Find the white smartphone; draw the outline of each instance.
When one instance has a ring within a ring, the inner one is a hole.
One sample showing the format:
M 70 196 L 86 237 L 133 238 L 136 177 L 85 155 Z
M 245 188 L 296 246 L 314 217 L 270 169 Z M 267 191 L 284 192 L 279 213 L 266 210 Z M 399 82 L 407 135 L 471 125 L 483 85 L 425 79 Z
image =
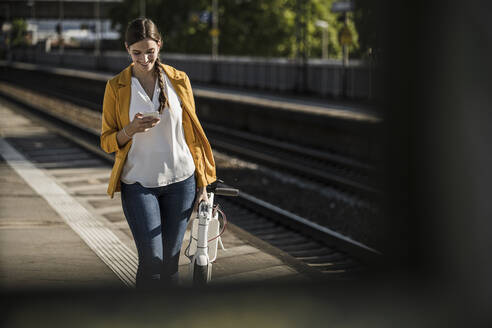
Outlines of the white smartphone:
M 143 117 L 148 117 L 150 116 L 155 118 L 159 118 L 160 115 L 158 111 L 153 111 L 155 112 L 148 112 L 142 113 L 143 115 Z

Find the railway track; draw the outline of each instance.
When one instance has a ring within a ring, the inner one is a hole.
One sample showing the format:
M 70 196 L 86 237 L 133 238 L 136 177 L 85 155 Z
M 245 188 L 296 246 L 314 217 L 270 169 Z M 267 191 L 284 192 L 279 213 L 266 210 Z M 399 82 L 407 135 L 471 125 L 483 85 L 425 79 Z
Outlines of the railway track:
M 379 179 L 379 174 L 374 166 L 331 152 L 322 151 L 267 138 L 250 133 L 231 129 L 208 122 L 202 122 L 213 148 L 241 157 L 246 158 L 284 172 L 331 187 L 335 189 L 363 199 L 380 200 L 381 193 L 377 186 Z M 96 112 L 100 111 L 101 106 L 90 99 L 84 99 L 79 96 L 67 94 L 51 89 L 49 85 L 42 85 L 37 91 L 54 98 L 61 99 Z
M 380 197 L 380 192 L 375 186 L 377 178 L 377 173 L 374 167 L 333 153 L 323 152 L 313 149 L 271 139 L 245 132 L 230 129 L 210 123 L 205 122 L 203 125 L 214 148 L 245 158 L 250 159 L 257 163 L 261 163 L 279 170 L 333 187 L 338 190 L 355 194 L 362 198 L 375 199 Z
M 379 260 L 380 256 L 379 252 L 327 228 L 316 224 L 244 193 L 241 193 L 237 200 L 219 200 L 229 217 L 231 222 L 269 244 L 282 250 L 308 267 L 328 277 L 347 278 L 366 270 L 367 265 Z M 47 123 L 61 135 L 82 147 L 91 155 L 77 153 L 83 163 L 88 160 L 87 164 L 95 160 L 94 156 L 112 164 L 113 157 L 103 152 L 99 147 L 99 134 L 92 129 L 75 124 L 67 120 L 50 114 L 35 105 L 1 94 L 6 98 L 23 107 L 26 111 Z M 53 150 L 54 156 L 62 156 L 57 150 Z M 70 156 L 70 150 L 65 150 Z M 87 156 L 92 159 L 82 159 Z

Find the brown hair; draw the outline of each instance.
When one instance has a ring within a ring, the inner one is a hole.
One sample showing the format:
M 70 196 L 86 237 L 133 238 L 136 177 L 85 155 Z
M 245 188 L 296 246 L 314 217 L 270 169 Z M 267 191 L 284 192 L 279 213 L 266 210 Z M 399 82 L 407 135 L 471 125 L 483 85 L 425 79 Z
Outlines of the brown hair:
M 133 20 L 128 24 L 125 35 L 125 40 L 128 45 L 129 46 L 144 39 L 149 38 L 153 40 L 158 43 L 162 41 L 162 37 L 153 21 L 147 18 L 138 18 Z M 154 69 L 157 76 L 160 89 L 159 99 L 160 105 L 159 112 L 162 113 L 163 109 L 167 106 L 168 108 L 168 100 L 165 94 L 163 74 L 160 59 L 158 54 L 154 65 Z

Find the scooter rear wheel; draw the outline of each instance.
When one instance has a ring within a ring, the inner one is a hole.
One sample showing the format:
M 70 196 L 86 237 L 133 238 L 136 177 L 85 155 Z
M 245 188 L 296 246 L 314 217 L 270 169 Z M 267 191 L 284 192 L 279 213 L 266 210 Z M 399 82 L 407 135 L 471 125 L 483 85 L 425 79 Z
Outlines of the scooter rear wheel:
M 196 286 L 204 286 L 207 284 L 208 266 L 209 265 L 203 266 L 201 266 L 196 263 L 194 264 L 193 279 L 193 285 Z

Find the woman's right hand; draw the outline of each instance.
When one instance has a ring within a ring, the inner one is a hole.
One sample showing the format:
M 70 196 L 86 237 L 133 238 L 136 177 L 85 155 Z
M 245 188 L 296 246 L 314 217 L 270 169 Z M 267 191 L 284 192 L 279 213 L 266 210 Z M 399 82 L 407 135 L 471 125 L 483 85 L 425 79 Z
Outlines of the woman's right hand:
M 160 122 L 160 118 L 150 117 L 151 116 L 144 117 L 142 113 L 138 112 L 139 113 L 135 114 L 134 118 L 130 124 L 126 127 L 126 131 L 129 135 L 133 137 L 134 134 L 137 133 L 145 132 L 149 130 Z

